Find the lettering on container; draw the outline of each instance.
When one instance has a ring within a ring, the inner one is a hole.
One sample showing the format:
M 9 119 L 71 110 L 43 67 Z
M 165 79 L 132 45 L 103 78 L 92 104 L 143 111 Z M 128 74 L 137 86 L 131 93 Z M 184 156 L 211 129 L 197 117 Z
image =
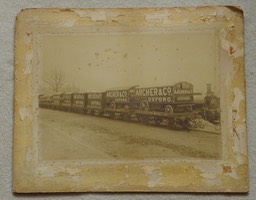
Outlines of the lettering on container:
M 65 94 L 63 97 L 63 99 L 71 99 L 71 94 Z
M 74 105 L 83 106 L 84 106 L 84 101 L 80 100 L 75 100 L 74 103 Z
M 191 89 L 186 89 L 188 90 L 176 90 L 175 89 L 174 94 L 189 94 L 193 93 Z
M 102 93 L 88 93 L 88 99 L 102 99 Z
M 188 101 L 192 100 L 191 97 L 192 96 L 186 96 L 188 95 L 184 96 L 180 96 L 176 97 L 176 100 L 179 101 Z
M 117 91 L 107 91 L 106 94 L 106 98 L 123 98 L 127 97 L 127 91 L 125 90 L 121 90 Z
M 60 99 L 60 95 L 53 95 L 53 99 Z
M 56 99 L 54 101 L 53 99 L 53 104 L 60 104 L 60 100 Z
M 74 96 L 74 99 L 84 99 L 84 95 L 82 94 L 74 94 L 73 98 Z
M 172 94 L 172 87 L 170 86 L 166 86 L 168 87 L 163 87 L 147 88 L 137 88 L 135 91 L 135 95 L 139 97 L 148 97 L 146 96 L 150 97 L 165 96 L 171 96 Z
M 148 102 L 157 103 L 168 103 L 172 102 L 172 98 L 170 97 L 148 97 Z
M 113 100 L 117 103 L 128 103 L 128 98 L 116 98 Z
M 101 106 L 101 101 L 93 100 L 89 102 L 89 105 L 92 106 Z

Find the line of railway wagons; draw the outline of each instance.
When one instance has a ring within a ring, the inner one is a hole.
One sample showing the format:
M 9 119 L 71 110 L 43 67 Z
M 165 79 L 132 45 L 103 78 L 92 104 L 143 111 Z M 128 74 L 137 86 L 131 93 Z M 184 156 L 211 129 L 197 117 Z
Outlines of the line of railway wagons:
M 194 96 L 201 93 L 194 93 L 192 84 L 184 81 L 171 86 L 151 87 L 141 87 L 135 86 L 123 89 L 114 89 L 101 92 L 73 93 L 61 93 L 50 95 L 39 95 L 39 107 L 44 108 L 73 112 L 96 115 L 103 116 L 107 116 L 111 118 L 129 120 L 135 118 L 139 121 L 145 123 L 152 121 L 156 124 L 167 123 L 168 126 L 175 127 L 188 127 L 191 119 L 198 117 L 198 112 L 195 111 Z

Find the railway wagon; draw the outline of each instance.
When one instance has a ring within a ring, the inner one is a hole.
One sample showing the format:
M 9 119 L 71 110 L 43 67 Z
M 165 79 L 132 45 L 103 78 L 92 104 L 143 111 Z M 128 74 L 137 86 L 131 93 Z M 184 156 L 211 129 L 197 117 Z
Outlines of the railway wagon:
M 145 111 L 152 111 L 168 113 L 172 114 L 173 113 L 182 113 L 192 111 L 192 107 L 194 99 L 193 96 L 200 93 L 193 93 L 193 85 L 187 82 L 180 82 L 172 86 L 150 87 L 139 88 L 135 88 L 129 91 L 130 97 L 130 102 L 132 99 L 135 104 L 138 110 Z
M 96 92 L 90 92 L 88 93 L 87 94 L 87 100 L 86 109 L 88 114 L 96 114 L 100 115 L 103 114 L 104 110 L 104 93 Z
M 39 107 L 44 108 L 45 104 L 45 99 L 44 95 L 40 94 L 42 95 L 38 95 L 38 103 Z
M 133 108 L 133 100 L 134 96 L 130 93 L 135 90 L 133 89 L 137 86 L 133 86 L 133 87 L 118 89 L 112 90 L 108 90 L 103 94 L 105 95 L 104 98 L 105 107 L 107 110 L 111 110 L 112 109 L 122 111 L 126 111 L 132 108 Z
M 136 86 L 131 86 L 133 87 L 119 89 L 109 90 L 107 90 L 104 94 L 104 113 L 110 117 L 110 118 L 117 119 L 130 120 L 132 117 L 134 109 L 136 109 L 136 107 L 134 107 L 134 96 L 131 95 L 131 91 L 133 91 Z
M 72 111 L 74 112 L 81 113 L 86 113 L 87 111 L 87 110 L 88 94 L 86 93 L 73 93 Z
M 51 108 L 52 104 L 52 95 L 40 95 L 39 98 L 39 107 L 44 108 Z
M 176 126 L 176 124 L 183 125 L 181 126 L 186 126 L 188 121 L 196 115 L 193 111 L 193 107 L 194 95 L 197 95 L 201 93 L 193 93 L 193 84 L 183 81 L 176 84 L 172 86 L 153 87 L 139 88 L 135 88 L 134 95 L 135 95 L 136 103 L 138 108 L 135 112 L 141 122 L 146 122 L 152 120 L 157 124 L 163 123 L 161 121 L 165 121 L 172 126 Z
M 56 110 L 60 110 L 61 108 L 62 101 L 63 93 L 58 93 L 53 95 L 52 96 L 52 103 L 51 108 Z
M 71 111 L 72 109 L 73 97 L 73 93 L 63 93 L 62 96 L 61 101 L 62 99 L 60 109 L 64 111 Z
M 180 113 L 189 112 L 193 110 L 194 96 L 197 95 L 201 95 L 201 93 L 194 93 L 192 84 L 187 82 L 179 82 L 173 86 L 173 109 L 175 113 Z

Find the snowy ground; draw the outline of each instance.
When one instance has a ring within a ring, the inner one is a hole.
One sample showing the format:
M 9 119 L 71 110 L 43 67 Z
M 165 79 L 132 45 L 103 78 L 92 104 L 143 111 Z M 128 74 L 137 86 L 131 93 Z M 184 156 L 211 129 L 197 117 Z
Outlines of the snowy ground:
M 220 134 L 207 133 L 198 131 L 189 131 L 173 130 L 162 127 L 149 126 L 138 123 L 127 122 L 99 117 L 44 109 L 39 109 L 39 150 L 41 160 L 96 160 L 100 159 L 117 160 L 117 159 L 128 160 L 163 158 L 169 159 L 174 158 L 191 158 L 214 159 L 219 159 L 221 155 L 221 138 Z

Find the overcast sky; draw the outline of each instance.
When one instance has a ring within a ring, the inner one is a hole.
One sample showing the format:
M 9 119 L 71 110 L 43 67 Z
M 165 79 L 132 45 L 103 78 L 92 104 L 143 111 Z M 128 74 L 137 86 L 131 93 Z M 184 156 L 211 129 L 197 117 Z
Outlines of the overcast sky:
M 198 91 L 205 94 L 206 90 L 206 83 L 211 83 L 215 92 L 218 92 L 218 81 L 216 78 L 216 69 L 218 66 L 218 56 L 216 35 L 214 31 L 194 32 L 177 32 L 161 34 L 157 33 L 129 34 L 108 34 L 94 35 L 90 34 L 80 35 L 40 35 L 39 40 L 40 78 L 41 85 L 51 71 L 56 69 L 63 72 L 66 83 L 72 84 L 73 83 L 83 91 L 103 91 L 111 88 L 120 87 L 126 87 L 135 85 L 146 86 L 159 86 L 172 85 L 180 81 L 187 81 L 194 84 L 194 92 Z

